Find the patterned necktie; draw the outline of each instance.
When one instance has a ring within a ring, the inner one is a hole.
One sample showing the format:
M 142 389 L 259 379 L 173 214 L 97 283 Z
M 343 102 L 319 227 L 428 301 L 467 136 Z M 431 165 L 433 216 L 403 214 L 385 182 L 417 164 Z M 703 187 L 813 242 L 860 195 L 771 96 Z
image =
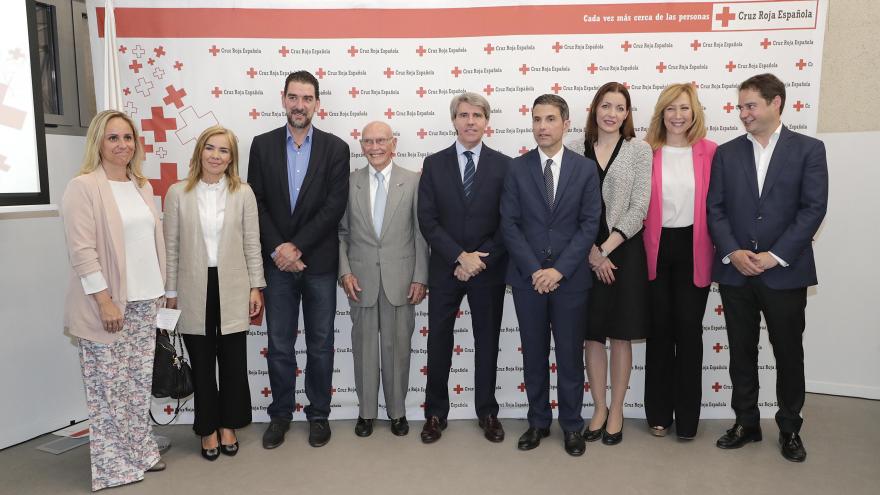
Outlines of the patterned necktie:
M 463 186 L 465 195 L 468 199 L 470 197 L 475 175 L 475 164 L 473 160 L 473 151 L 465 151 L 464 154 L 467 158 L 463 176 Z
M 374 200 L 373 218 L 374 226 L 377 237 L 381 236 L 382 225 L 383 221 L 387 197 L 387 191 L 384 183 L 385 179 L 383 172 L 376 172 L 375 175 L 377 182 L 377 187 Z
M 553 172 L 551 168 L 551 164 L 553 163 L 553 159 L 548 159 L 545 164 L 544 171 L 544 180 L 546 195 L 546 201 L 548 208 L 552 210 L 554 207 L 555 198 L 554 197 L 554 182 Z

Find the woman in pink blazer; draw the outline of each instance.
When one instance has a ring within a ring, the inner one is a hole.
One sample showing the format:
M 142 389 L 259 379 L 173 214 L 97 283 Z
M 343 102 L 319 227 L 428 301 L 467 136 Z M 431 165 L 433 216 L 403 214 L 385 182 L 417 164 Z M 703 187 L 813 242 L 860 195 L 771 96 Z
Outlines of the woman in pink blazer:
M 156 312 L 164 295 L 165 251 L 162 229 L 151 186 L 141 169 L 143 153 L 134 122 L 123 112 L 105 110 L 94 117 L 88 130 L 83 161 L 78 176 L 71 180 L 64 193 L 61 210 L 70 260 L 73 270 L 65 305 L 65 330 L 77 339 L 89 415 L 92 486 L 94 491 L 142 480 L 145 471 L 159 471 L 165 467 L 152 436 L 148 413 L 150 402 L 155 341 Z
M 717 145 L 705 138 L 706 130 L 702 108 L 693 84 L 672 84 L 662 91 L 655 106 L 646 139 L 654 151 L 650 202 L 643 237 L 647 259 L 650 291 L 651 327 L 646 347 L 645 406 L 647 420 L 654 436 L 665 436 L 674 421 L 678 438 L 688 440 L 696 436 L 701 404 L 702 372 L 702 322 L 710 286 L 713 249 L 708 230 L 706 216 L 706 198 L 709 184 L 711 164 Z

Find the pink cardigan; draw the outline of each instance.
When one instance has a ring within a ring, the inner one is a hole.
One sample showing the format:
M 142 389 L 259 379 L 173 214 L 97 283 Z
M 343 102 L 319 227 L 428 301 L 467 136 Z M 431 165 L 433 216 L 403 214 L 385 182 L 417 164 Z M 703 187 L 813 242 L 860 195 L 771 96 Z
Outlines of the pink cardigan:
M 711 282 L 711 273 L 714 249 L 709 235 L 706 216 L 706 198 L 709 186 L 711 167 L 717 144 L 707 139 L 702 139 L 692 145 L 695 185 L 693 244 L 694 272 L 694 284 L 698 287 L 707 287 Z M 654 152 L 652 174 L 651 194 L 643 238 L 647 259 L 649 280 L 654 280 L 657 275 L 657 262 L 662 224 L 662 149 L 658 149 Z
M 85 294 L 81 282 L 81 277 L 98 271 L 102 272 L 113 300 L 123 314 L 127 303 L 126 272 L 123 223 L 104 169 L 99 166 L 94 172 L 76 177 L 68 185 L 63 196 L 61 209 L 70 261 L 73 269 L 65 303 L 64 327 L 71 335 L 88 340 L 108 344 L 116 340 L 118 333 L 108 333 L 103 329 L 98 306 L 93 296 Z M 148 181 L 143 187 L 137 188 L 156 219 L 154 235 L 163 283 L 165 278 L 165 251 L 162 224 L 154 203 L 152 187 Z

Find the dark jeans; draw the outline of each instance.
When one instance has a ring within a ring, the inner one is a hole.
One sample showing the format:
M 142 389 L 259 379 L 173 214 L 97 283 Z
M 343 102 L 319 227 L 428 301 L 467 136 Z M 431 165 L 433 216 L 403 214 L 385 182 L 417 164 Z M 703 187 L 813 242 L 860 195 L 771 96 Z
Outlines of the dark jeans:
M 274 419 L 290 420 L 295 406 L 297 367 L 295 348 L 298 330 L 298 321 L 300 302 L 302 306 L 306 344 L 305 390 L 309 405 L 304 408 L 308 421 L 329 418 L 334 355 L 334 327 L 336 308 L 336 273 L 317 274 L 282 272 L 271 261 L 265 264 L 267 285 L 264 291 L 268 334 L 268 351 L 267 362 L 273 400 L 267 411 L 269 416 Z

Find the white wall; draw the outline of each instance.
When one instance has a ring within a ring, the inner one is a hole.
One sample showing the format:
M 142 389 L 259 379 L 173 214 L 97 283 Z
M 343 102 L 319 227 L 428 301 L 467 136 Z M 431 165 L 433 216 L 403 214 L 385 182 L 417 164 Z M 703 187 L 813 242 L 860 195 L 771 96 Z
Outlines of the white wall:
M 62 332 L 63 303 L 70 272 L 61 221 L 56 211 L 35 213 L 0 213 L 0 340 L 0 404 L 0 449 L 87 418 L 76 346 Z M 84 146 L 84 138 L 72 136 L 46 136 L 51 202 L 58 205 L 66 184 L 78 169 Z

